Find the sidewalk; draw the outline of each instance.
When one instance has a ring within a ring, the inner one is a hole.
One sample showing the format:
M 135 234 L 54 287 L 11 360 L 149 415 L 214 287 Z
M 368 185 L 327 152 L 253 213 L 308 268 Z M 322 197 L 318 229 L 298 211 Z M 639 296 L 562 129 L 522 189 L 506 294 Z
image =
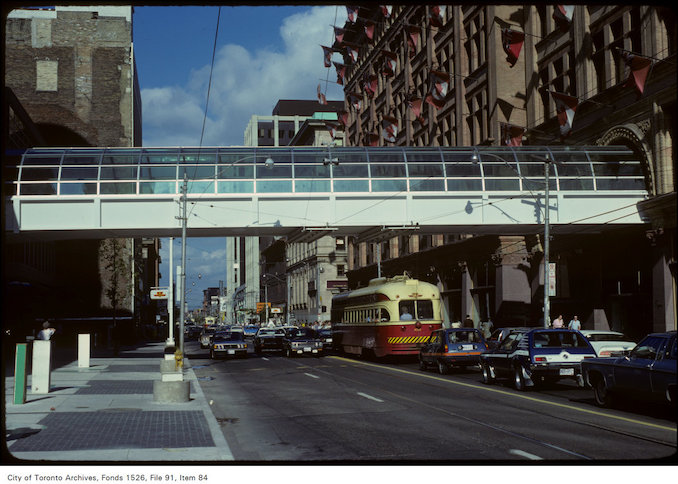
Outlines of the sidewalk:
M 159 403 L 153 401 L 153 382 L 161 379 L 160 363 L 163 358 L 164 343 L 150 343 L 134 349 L 121 349 L 119 357 L 90 358 L 90 368 L 78 368 L 77 360 L 52 371 L 50 392 L 46 394 L 31 394 L 31 378 L 29 374 L 26 404 L 13 404 L 14 378 L 5 376 L 5 418 L 7 451 L 16 463 L 33 461 L 52 462 L 105 462 L 146 463 L 168 461 L 192 462 L 233 460 L 233 456 L 190 365 L 190 361 L 185 359 L 184 381 L 190 381 L 190 401 L 183 403 Z M 3 463 L 11 463 L 7 455 L 3 455 Z

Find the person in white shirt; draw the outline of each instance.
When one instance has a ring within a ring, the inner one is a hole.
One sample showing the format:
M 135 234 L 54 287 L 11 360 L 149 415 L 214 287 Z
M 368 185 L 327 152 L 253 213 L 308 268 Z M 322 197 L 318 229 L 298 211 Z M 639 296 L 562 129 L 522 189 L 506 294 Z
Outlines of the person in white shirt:
M 55 332 L 55 328 L 51 327 L 49 321 L 44 321 L 42 327 L 43 325 L 43 329 L 38 333 L 37 338 L 37 339 L 42 340 L 50 340 L 52 336 Z
M 579 319 L 578 321 L 578 316 L 574 315 L 572 320 L 569 322 L 568 327 L 570 329 L 577 330 L 577 331 L 581 329 L 581 323 Z
M 562 315 L 559 315 L 558 318 L 554 319 L 553 322 L 552 327 L 555 328 L 562 328 L 564 327 L 564 323 Z

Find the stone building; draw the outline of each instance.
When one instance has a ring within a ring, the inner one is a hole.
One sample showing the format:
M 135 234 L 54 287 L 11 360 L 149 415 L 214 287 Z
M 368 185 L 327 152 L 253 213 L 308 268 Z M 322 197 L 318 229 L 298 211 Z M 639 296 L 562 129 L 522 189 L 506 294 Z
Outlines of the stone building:
M 8 93 L 5 109 L 6 129 L 2 133 L 7 146 L 17 150 L 39 146 L 63 147 L 78 146 L 141 146 L 141 103 L 133 51 L 131 6 L 57 6 L 53 7 L 15 9 L 7 14 L 5 26 L 5 88 Z M 31 324 L 32 319 L 49 317 L 72 324 L 76 321 L 106 320 L 114 316 L 127 324 L 155 323 L 156 310 L 149 298 L 150 287 L 157 286 L 159 278 L 159 241 L 155 239 L 57 240 L 14 241 L 9 237 L 5 246 L 5 286 L 14 295 L 20 287 L 21 297 L 35 302 L 23 324 Z
M 623 145 L 632 148 L 641 161 L 650 198 L 636 207 L 647 217 L 648 225 L 616 232 L 602 224 L 598 232 L 552 236 L 549 260 L 557 264 L 556 296 L 551 298 L 552 313 L 581 317 L 585 328 L 612 328 L 639 337 L 653 330 L 676 329 L 675 244 L 676 14 L 668 8 L 638 5 L 502 5 L 468 4 L 442 6 L 411 5 L 347 7 L 348 21 L 335 28 L 334 55 L 342 55 L 345 69 L 336 73 L 343 81 L 348 118 L 345 124 L 346 145 L 470 146 L 475 145 Z M 389 276 L 406 270 L 440 285 L 451 321 L 463 319 L 467 313 L 476 321 L 492 319 L 496 325 L 542 324 L 543 278 L 543 234 L 512 236 L 461 234 L 409 234 L 382 240 L 348 243 L 350 287 L 363 286 L 380 271 Z

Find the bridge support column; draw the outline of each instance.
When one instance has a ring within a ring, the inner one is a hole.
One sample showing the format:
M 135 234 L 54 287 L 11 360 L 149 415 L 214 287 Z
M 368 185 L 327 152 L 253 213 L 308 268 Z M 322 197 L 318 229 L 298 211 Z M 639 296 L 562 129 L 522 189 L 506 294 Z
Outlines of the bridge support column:
M 532 296 L 527 261 L 527 252 L 524 236 L 501 236 L 500 241 L 500 250 L 492 256 L 496 268 L 495 279 L 495 316 L 494 321 L 495 325 L 506 323 L 516 324 L 520 321 L 527 323 L 530 319 Z

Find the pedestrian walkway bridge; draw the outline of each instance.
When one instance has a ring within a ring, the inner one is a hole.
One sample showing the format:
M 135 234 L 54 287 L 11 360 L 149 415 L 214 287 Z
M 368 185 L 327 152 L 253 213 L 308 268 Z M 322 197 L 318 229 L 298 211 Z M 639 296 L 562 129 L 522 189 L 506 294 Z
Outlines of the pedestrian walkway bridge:
M 326 233 L 362 235 L 363 239 L 387 236 L 403 229 L 429 233 L 522 234 L 536 231 L 544 223 L 545 167 L 549 166 L 549 218 L 554 234 L 642 223 L 636 204 L 648 196 L 640 159 L 625 147 L 547 147 L 377 148 L 358 147 L 330 148 L 297 147 L 277 148 L 222 147 L 198 148 L 43 148 L 26 150 L 16 165 L 5 167 L 7 236 L 41 238 L 163 237 L 181 235 L 181 195 L 186 189 L 188 236 L 284 235 L 309 241 Z

